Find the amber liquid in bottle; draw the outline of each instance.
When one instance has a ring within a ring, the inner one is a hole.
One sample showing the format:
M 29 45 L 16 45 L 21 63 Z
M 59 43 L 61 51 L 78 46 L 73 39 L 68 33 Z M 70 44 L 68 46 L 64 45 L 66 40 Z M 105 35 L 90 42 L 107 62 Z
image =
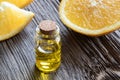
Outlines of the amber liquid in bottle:
M 36 65 L 39 70 L 46 73 L 55 71 L 56 70 L 57 70 L 60 65 L 61 61 L 61 45 L 60 40 L 59 29 L 57 29 L 54 33 L 54 34 L 47 35 L 42 33 L 38 30 L 37 33 L 36 46 L 35 50 L 36 54 Z

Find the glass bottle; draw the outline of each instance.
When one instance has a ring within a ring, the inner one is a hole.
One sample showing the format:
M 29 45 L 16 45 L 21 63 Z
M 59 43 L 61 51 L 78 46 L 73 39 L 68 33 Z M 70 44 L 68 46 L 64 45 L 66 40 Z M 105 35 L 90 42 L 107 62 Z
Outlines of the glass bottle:
M 42 21 L 36 29 L 36 41 L 35 39 L 36 43 L 35 49 L 36 57 L 36 65 L 39 70 L 46 73 L 55 71 L 60 66 L 61 60 L 61 44 L 60 33 L 59 35 L 60 30 L 58 26 L 55 23 L 55 22 L 48 20 L 44 20 L 46 21 Z

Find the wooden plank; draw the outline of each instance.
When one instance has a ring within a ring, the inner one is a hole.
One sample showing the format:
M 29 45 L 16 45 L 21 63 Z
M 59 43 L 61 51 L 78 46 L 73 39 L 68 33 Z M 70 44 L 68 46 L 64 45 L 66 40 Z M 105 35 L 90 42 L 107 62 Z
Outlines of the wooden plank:
M 44 75 L 45 79 L 47 80 L 47 77 L 51 79 L 48 80 L 120 80 L 120 75 L 117 75 L 117 73 L 120 73 L 120 30 L 118 30 L 110 34 L 100 37 L 98 37 L 94 38 L 85 36 L 77 33 L 69 29 L 60 21 L 58 13 L 58 8 L 60 1 L 61 0 L 35 0 L 32 4 L 25 8 L 27 10 L 33 11 L 36 15 L 32 22 L 20 33 L 12 38 L 8 40 L 0 42 L 0 80 L 42 80 L 42 77 L 39 75 Z M 36 67 L 35 66 L 35 60 L 34 45 L 34 41 L 35 29 L 39 22 L 46 19 L 50 19 L 56 21 L 60 27 L 61 31 L 62 43 L 62 62 L 61 66 L 58 71 L 49 75 L 47 74 L 40 73 Z M 103 78 L 100 77 L 104 76 L 103 77 Z

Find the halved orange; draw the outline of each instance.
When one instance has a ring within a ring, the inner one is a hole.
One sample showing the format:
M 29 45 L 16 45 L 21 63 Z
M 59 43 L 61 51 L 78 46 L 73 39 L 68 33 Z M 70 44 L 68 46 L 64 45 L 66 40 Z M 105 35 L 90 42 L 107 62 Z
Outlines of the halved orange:
M 23 31 L 23 29 L 32 19 L 32 18 L 34 15 L 32 12 L 26 11 L 22 9 L 20 9 L 14 5 L 7 2 L 1 2 L 0 5 L 0 41 L 7 39 L 15 35 L 21 31 L 22 29 Z
M 21 8 L 25 7 L 26 6 L 32 2 L 34 0 L 0 0 L 0 2 L 5 2 L 3 1 L 9 2 L 16 5 L 17 6 Z
M 62 0 L 60 6 L 59 11 L 60 17 L 64 24 L 65 24 L 70 28 L 75 31 L 85 35 L 92 36 L 99 36 L 104 35 L 108 33 L 112 32 L 120 28 L 120 0 Z

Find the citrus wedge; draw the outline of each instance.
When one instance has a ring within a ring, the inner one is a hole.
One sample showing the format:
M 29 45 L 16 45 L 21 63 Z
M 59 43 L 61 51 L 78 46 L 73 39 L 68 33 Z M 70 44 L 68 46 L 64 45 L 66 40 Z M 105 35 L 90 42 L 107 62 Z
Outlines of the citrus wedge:
M 9 2 L 16 5 L 17 6 L 21 8 L 25 7 L 26 6 L 32 2 L 34 0 L 0 0 L 0 2 L 5 2 L 3 1 Z
M 90 36 L 99 36 L 104 35 L 120 28 L 120 0 L 62 0 L 60 6 L 59 11 L 60 17 L 64 24 L 66 25 L 73 30 L 82 34 Z
M 31 20 L 34 15 L 32 12 L 30 12 L 20 9 L 14 5 L 7 2 L 4 2 L 0 3 L 0 41 L 3 40 L 7 39 L 15 35 L 21 31 Z

